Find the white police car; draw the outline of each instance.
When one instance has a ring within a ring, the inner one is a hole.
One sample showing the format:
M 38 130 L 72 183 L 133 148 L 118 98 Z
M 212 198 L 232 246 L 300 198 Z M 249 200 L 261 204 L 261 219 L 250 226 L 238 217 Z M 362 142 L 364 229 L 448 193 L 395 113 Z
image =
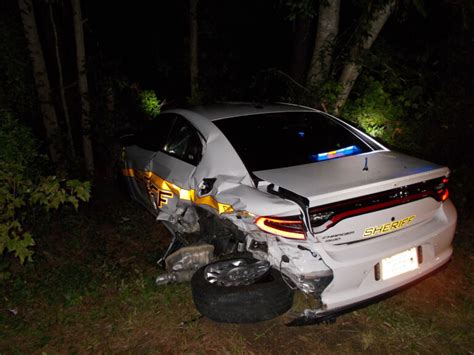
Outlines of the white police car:
M 184 246 L 191 257 L 195 246 L 212 245 L 210 255 L 203 259 L 205 263 L 216 260 L 195 273 L 192 266 L 194 299 L 198 309 L 211 319 L 230 322 L 251 322 L 270 318 L 287 310 L 291 305 L 294 287 L 314 297 L 318 306 L 305 312 L 300 321 L 318 321 L 400 288 L 438 269 L 450 259 L 457 218 L 455 207 L 447 196 L 448 168 L 389 150 L 369 136 L 339 119 L 314 109 L 288 104 L 257 105 L 244 103 L 228 103 L 164 111 L 137 135 L 124 138 L 123 171 L 132 197 L 145 206 L 173 233 L 174 238 L 165 258 Z

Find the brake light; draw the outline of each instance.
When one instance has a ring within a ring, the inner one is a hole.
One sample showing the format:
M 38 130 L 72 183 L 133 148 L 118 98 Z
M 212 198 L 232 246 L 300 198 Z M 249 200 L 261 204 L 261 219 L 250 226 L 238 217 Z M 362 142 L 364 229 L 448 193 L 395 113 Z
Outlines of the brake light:
M 303 240 L 306 239 L 304 228 L 304 226 L 301 220 L 294 218 L 286 218 L 263 217 L 259 217 L 255 222 L 258 227 L 264 231 L 273 234 L 286 238 L 291 239 Z
M 443 202 L 447 200 L 449 196 L 449 192 L 447 188 L 446 188 L 444 193 L 441 197 L 441 201 Z
M 447 200 L 449 196 L 449 192 L 447 188 L 445 186 L 444 188 L 438 189 L 436 192 L 436 200 L 443 202 Z
M 449 180 L 447 179 L 449 178 L 443 178 L 441 183 L 436 187 L 436 192 L 435 199 L 438 201 L 443 202 L 447 200 L 449 196 L 449 192 L 447 186 L 446 186 Z

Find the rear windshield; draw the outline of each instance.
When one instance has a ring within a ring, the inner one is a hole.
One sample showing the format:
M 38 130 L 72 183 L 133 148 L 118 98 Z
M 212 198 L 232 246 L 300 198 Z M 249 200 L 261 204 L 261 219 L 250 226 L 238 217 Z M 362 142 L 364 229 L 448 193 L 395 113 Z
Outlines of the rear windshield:
M 343 157 L 373 150 L 369 145 L 338 122 L 320 113 L 304 112 L 287 112 L 283 113 L 261 114 L 222 119 L 214 122 L 228 139 L 240 156 L 247 168 L 251 171 L 265 170 L 298 165 Z

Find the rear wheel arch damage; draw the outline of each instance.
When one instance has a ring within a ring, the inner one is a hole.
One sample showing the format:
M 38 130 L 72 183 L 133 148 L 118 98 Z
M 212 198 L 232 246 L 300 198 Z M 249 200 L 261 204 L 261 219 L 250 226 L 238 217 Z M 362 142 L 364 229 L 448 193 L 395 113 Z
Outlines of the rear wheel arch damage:
M 245 176 L 225 175 L 216 175 L 201 164 L 188 170 L 186 162 L 178 162 L 177 173 L 185 167 L 190 175 L 187 183 L 183 185 L 173 178 L 176 172 L 172 173 L 169 169 L 160 169 L 157 155 L 169 162 L 176 159 L 159 152 L 152 156 L 141 171 L 136 165 L 126 166 L 125 172 L 128 178 L 143 184 L 150 200 L 155 201 L 155 206 L 151 206 L 154 214 L 174 233 L 173 241 L 179 247 L 170 248 L 162 261 L 166 263 L 168 273 L 157 277 L 157 284 L 189 280 L 199 266 L 204 265 L 214 260 L 215 255 L 229 255 L 233 253 L 268 261 L 268 255 L 255 253 L 247 249 L 249 236 L 260 233 L 254 222 L 256 216 L 246 210 L 255 210 L 258 214 L 262 208 L 277 212 L 289 209 L 292 204 L 277 197 L 270 195 L 247 184 Z M 287 295 L 285 305 L 275 305 L 273 300 L 257 299 L 259 297 L 267 298 L 266 291 L 253 293 L 253 302 L 269 304 L 272 308 L 277 307 L 280 311 L 271 311 L 272 318 L 282 310 L 286 310 L 291 307 L 292 295 L 290 300 L 287 292 L 279 290 Z M 199 247 L 198 243 L 213 247 L 212 253 L 208 249 Z M 269 319 L 270 315 L 266 313 L 256 320 Z M 234 289 L 235 294 L 248 291 Z M 187 265 L 182 261 L 187 258 L 191 261 Z M 289 288 L 283 280 L 284 285 L 277 281 L 280 286 Z M 212 176 L 203 180 L 198 176 Z M 279 271 L 273 269 L 272 273 L 279 275 Z M 223 321 L 233 321 L 229 318 Z M 158 170 L 162 171 L 163 178 Z

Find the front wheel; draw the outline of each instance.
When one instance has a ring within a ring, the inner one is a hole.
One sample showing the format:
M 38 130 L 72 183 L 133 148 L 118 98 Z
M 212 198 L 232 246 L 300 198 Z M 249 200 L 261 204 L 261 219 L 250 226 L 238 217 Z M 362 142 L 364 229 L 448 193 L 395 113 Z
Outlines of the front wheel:
M 191 284 L 194 303 L 199 312 L 205 316 L 217 322 L 234 323 L 252 323 L 272 319 L 282 314 L 292 307 L 294 291 L 288 287 L 277 270 L 271 269 L 259 277 L 255 277 L 255 269 L 262 268 L 260 263 L 247 258 L 214 262 L 201 268 L 192 277 Z M 244 282 L 235 282 L 233 275 L 245 273 L 248 264 L 248 274 L 253 275 L 252 283 Z M 228 282 L 229 277 L 234 279 L 234 282 Z M 220 271 L 216 280 L 216 270 Z

